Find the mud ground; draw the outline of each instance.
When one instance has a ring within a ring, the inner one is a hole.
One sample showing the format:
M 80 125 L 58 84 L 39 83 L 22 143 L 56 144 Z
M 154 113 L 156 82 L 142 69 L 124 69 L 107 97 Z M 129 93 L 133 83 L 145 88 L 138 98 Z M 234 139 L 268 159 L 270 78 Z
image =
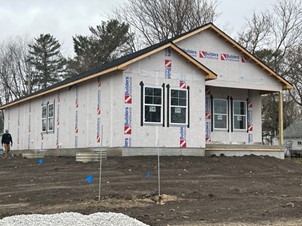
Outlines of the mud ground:
M 20 157 L 14 157 L 10 159 L 0 159 L 0 218 L 18 214 L 76 212 L 87 214 L 98 212 L 120 212 L 135 218 L 149 225 L 302 225 L 302 165 L 298 160 L 288 159 L 284 160 L 268 157 L 244 156 L 246 157 L 160 157 L 160 194 L 164 201 L 158 202 L 158 167 L 157 157 L 116 157 L 103 160 L 102 165 L 101 196 L 99 202 L 99 162 L 92 162 L 86 163 L 76 162 L 75 158 L 57 157 L 47 157 L 43 159 L 27 159 Z

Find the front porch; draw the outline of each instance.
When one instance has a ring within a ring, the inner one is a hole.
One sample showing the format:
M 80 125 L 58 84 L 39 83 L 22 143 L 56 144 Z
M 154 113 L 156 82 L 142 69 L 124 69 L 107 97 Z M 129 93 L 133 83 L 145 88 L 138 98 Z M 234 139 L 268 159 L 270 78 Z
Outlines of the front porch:
M 210 143 L 206 144 L 205 152 L 205 156 L 209 156 L 214 155 L 218 156 L 222 154 L 226 156 L 238 156 L 251 155 L 264 156 L 268 156 L 275 157 L 280 159 L 284 159 L 285 156 L 284 151 L 284 147 L 281 145 L 273 145 L 251 144 L 233 144 L 213 143 Z

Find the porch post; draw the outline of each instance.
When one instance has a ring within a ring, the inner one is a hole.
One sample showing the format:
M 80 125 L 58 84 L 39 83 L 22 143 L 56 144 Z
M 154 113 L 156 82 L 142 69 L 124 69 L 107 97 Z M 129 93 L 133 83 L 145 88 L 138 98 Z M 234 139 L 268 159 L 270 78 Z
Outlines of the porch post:
M 283 94 L 281 90 L 279 93 L 279 144 L 282 145 L 283 145 Z

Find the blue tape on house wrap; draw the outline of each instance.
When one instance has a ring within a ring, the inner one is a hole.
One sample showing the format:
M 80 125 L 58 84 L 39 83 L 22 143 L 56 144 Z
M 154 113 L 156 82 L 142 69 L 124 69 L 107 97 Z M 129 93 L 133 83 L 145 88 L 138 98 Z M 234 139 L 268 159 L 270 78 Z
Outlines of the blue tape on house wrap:
M 93 176 L 87 176 L 86 179 L 87 183 L 92 183 L 93 179 Z

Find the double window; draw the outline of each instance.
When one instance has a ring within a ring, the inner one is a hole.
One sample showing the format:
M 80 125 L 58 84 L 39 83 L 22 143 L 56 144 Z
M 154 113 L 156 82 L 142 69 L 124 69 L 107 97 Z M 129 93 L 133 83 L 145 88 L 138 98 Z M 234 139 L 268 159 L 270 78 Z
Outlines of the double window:
M 143 113 L 144 123 L 159 124 L 163 124 L 164 118 L 164 111 L 167 110 L 169 112 L 167 117 L 169 117 L 169 124 L 174 125 L 188 125 L 188 89 L 168 89 L 169 94 L 167 100 L 165 99 L 164 95 L 164 91 L 165 91 L 163 87 L 155 87 L 147 86 L 143 88 Z M 165 110 L 165 106 L 167 107 Z
M 54 130 L 54 105 L 53 103 L 49 103 L 49 104 L 42 106 L 42 130 L 43 132 L 52 131 Z
M 230 119 L 232 123 L 231 124 L 233 130 L 246 130 L 247 128 L 247 101 L 233 100 L 231 106 L 230 107 L 229 100 L 223 99 L 214 99 L 213 102 L 213 128 L 217 130 L 228 130 L 229 128 L 229 119 Z M 229 118 L 229 112 L 231 112 L 231 116 Z M 227 110 L 232 107 L 231 111 Z

